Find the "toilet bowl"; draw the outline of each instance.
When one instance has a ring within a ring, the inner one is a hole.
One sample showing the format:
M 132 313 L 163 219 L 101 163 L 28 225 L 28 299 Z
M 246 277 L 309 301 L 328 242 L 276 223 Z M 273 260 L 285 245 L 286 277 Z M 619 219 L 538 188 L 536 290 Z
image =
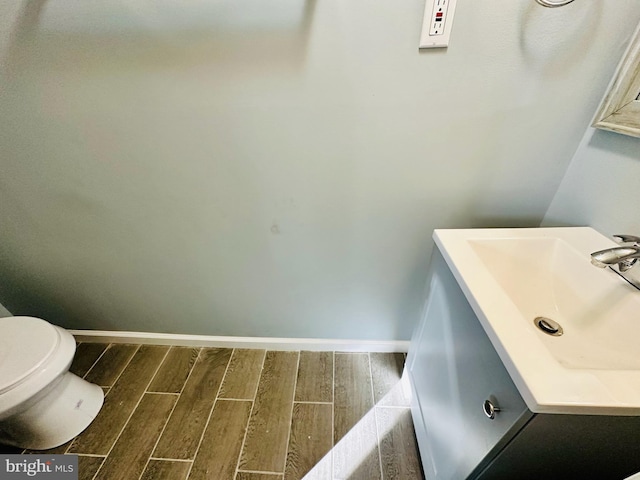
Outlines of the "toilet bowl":
M 103 404 L 103 391 L 99 386 L 91 384 L 68 371 L 74 356 L 76 345 L 73 336 L 65 330 L 38 318 L 23 316 L 0 318 L 0 443 L 36 450 L 50 449 L 63 444 L 82 432 L 94 419 Z

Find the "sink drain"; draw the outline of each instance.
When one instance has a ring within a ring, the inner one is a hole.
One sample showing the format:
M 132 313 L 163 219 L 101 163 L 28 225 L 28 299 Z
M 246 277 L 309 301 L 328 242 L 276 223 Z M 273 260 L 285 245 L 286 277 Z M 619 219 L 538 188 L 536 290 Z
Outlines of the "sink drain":
M 560 324 L 549 318 L 540 316 L 534 319 L 534 323 L 540 330 L 549 335 L 555 336 L 559 336 L 563 334 L 563 330 Z

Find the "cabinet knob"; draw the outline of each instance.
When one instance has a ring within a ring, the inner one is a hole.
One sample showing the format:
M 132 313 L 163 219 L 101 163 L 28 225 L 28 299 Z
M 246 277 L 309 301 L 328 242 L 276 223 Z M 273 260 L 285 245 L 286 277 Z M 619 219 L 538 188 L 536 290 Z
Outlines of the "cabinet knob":
M 491 399 L 486 399 L 483 404 L 483 411 L 486 416 L 491 420 L 495 419 L 496 413 L 500 412 L 500 408 L 496 405 L 495 406 Z

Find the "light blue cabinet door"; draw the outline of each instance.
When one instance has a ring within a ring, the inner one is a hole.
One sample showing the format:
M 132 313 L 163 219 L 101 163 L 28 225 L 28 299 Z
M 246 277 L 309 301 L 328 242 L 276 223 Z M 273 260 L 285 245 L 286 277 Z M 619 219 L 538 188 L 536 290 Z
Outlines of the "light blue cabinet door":
M 422 318 L 412 340 L 407 362 L 413 393 L 412 411 L 426 478 L 437 480 L 454 480 L 467 478 L 481 466 L 487 463 L 532 415 L 525 404 L 439 251 L 434 247 L 427 298 Z M 492 420 L 483 411 L 484 400 L 490 400 L 501 409 Z

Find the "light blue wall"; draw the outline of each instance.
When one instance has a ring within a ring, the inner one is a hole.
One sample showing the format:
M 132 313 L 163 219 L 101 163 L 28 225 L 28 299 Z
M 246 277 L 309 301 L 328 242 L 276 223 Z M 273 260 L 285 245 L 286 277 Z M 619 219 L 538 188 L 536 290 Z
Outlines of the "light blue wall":
M 625 233 L 640 235 L 640 139 L 615 133 L 589 128 L 575 155 L 543 221 L 543 225 L 589 225 L 606 235 Z
M 13 313 L 37 315 L 66 327 L 226 335 L 384 339 L 407 339 L 419 313 L 434 227 L 539 225 L 640 15 L 637 0 L 615 0 L 615 9 L 603 0 L 578 1 L 559 9 L 545 9 L 531 0 L 460 0 L 449 50 L 417 52 L 424 0 L 290 0 L 277 2 L 277 10 L 263 0 L 177 1 L 0 0 L 0 173 L 0 299 Z

